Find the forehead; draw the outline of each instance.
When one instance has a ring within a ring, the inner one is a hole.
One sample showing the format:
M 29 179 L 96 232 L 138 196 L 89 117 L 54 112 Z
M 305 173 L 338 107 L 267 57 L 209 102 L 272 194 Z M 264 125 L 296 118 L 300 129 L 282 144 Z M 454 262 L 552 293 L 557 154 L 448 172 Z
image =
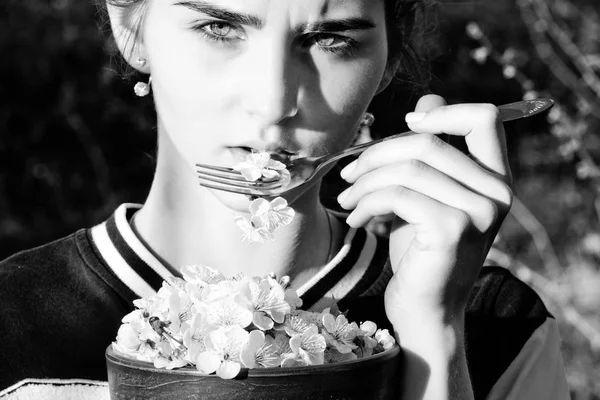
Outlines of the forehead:
M 200 0 L 197 2 L 225 9 L 235 12 L 254 15 L 267 23 L 271 20 L 276 19 L 279 21 L 284 18 L 292 23 L 296 23 L 327 18 L 339 18 L 351 16 L 365 15 L 374 10 L 384 0 Z

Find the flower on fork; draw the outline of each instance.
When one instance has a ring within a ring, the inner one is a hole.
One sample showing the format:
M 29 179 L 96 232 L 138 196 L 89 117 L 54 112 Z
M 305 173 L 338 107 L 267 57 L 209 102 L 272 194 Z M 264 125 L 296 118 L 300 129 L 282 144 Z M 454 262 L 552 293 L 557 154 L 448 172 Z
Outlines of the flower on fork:
M 238 163 L 233 166 L 233 169 L 240 172 L 248 181 L 256 181 L 262 178 L 266 181 L 276 180 L 280 178 L 281 172 L 286 170 L 285 164 L 272 159 L 270 154 L 266 152 L 252 152 L 249 156 L 247 160 Z

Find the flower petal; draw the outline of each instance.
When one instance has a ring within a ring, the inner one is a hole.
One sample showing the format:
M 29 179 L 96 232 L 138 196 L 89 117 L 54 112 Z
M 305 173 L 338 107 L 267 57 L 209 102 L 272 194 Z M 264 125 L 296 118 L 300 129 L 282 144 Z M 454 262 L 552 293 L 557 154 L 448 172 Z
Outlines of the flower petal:
M 254 182 L 255 181 L 256 181 L 262 177 L 262 173 L 261 169 L 255 168 L 244 168 L 240 171 L 246 180 Z
M 253 322 L 256 327 L 264 331 L 272 329 L 274 325 L 273 319 L 272 319 L 268 316 L 262 312 L 255 312 L 253 315 Z
M 261 172 L 263 180 L 266 181 L 268 181 L 278 179 L 280 175 L 277 171 L 269 169 L 263 169 Z
M 253 330 L 248 336 L 248 341 L 244 346 L 240 356 L 242 363 L 248 368 L 254 368 L 256 364 L 256 354 L 259 349 L 264 345 L 265 341 L 265 337 L 264 333 L 258 330 Z
M 220 355 L 216 352 L 212 350 L 208 350 L 199 354 L 195 361 L 197 369 L 201 372 L 206 374 L 210 374 L 216 371 L 220 367 L 223 360 Z
M 218 376 L 224 379 L 233 379 L 240 373 L 241 367 L 239 363 L 231 361 L 224 361 L 219 367 L 216 372 Z
M 252 216 L 253 215 L 261 215 L 268 212 L 270 210 L 271 206 L 270 202 L 267 200 L 263 198 L 258 198 L 254 200 L 253 200 L 249 206 L 249 210 Z

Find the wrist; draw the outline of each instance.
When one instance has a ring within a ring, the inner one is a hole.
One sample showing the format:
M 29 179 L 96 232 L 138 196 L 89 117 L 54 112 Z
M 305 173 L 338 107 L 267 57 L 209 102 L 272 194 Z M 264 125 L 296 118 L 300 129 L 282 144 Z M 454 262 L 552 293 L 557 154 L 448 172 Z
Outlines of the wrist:
M 404 352 L 404 382 L 412 382 L 403 388 L 404 398 L 442 399 L 472 399 L 472 390 L 466 360 L 466 354 L 464 344 L 464 325 L 463 318 L 449 319 L 441 312 L 436 314 L 424 314 L 407 317 L 394 326 L 397 340 Z M 420 396 L 413 391 L 419 388 Z
M 403 347 L 407 347 L 414 351 L 418 349 L 425 352 L 434 354 L 448 360 L 455 356 L 464 347 L 464 318 L 463 314 L 449 314 L 443 310 L 435 310 L 437 311 L 420 312 L 399 316 L 393 324 L 398 341 Z

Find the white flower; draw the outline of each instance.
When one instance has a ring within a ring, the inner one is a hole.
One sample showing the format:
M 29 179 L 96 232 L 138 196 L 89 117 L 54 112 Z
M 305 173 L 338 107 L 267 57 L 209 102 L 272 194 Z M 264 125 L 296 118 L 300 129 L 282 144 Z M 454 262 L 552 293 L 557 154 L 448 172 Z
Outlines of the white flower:
M 250 310 L 253 314 L 253 324 L 261 330 L 268 330 L 273 328 L 274 322 L 283 323 L 286 315 L 289 314 L 291 309 L 289 304 L 285 302 L 285 293 L 283 289 L 274 279 L 270 278 L 264 279 L 259 282 L 249 278 L 245 278 L 240 288 L 240 292 L 236 295 L 236 302 Z
M 288 204 L 286 200 L 280 197 L 278 197 L 270 202 L 262 198 L 255 199 L 250 205 L 249 209 L 251 216 L 251 220 L 254 226 L 263 227 L 270 232 L 272 232 L 281 226 L 288 225 L 292 220 L 295 214 L 295 212 Z
M 346 317 L 341 314 L 336 317 L 328 313 L 322 316 L 324 329 L 322 333 L 328 344 L 333 347 L 338 351 L 343 354 L 349 353 L 358 346 L 353 343 L 356 337 L 358 329 L 355 323 L 349 323 Z
M 252 312 L 230 299 L 227 299 L 222 301 L 211 303 L 204 308 L 206 319 L 206 323 L 212 327 L 231 328 L 239 327 L 240 328 L 246 328 L 252 323 L 253 317 Z
M 326 347 L 326 342 L 324 337 L 318 333 L 318 328 L 314 325 L 312 325 L 301 334 L 294 335 L 290 340 L 289 344 L 294 354 L 298 356 L 308 365 L 320 365 L 324 363 L 324 354 Z
M 188 265 L 181 268 L 180 271 L 184 278 L 186 282 L 197 284 L 204 286 L 211 284 L 216 284 L 226 279 L 220 272 L 214 269 L 207 266 L 199 265 Z
M 243 242 L 253 243 L 257 243 L 261 244 L 268 240 L 273 240 L 274 238 L 270 231 L 263 227 L 256 227 L 250 220 L 246 218 L 241 216 L 237 216 L 234 220 L 236 224 L 242 231 L 241 238 Z
M 249 181 L 256 181 L 262 178 L 267 181 L 279 179 L 282 171 L 287 171 L 285 164 L 275 160 L 272 160 L 270 154 L 266 152 L 253 152 L 248 156 L 247 160 L 236 164 L 233 167 L 234 170 L 241 172 L 245 179 Z
M 384 330 L 379 329 L 375 334 L 375 338 L 378 342 L 378 347 L 380 346 L 382 347 L 384 351 L 389 349 L 393 347 L 395 343 L 395 339 L 390 334 L 388 330 L 386 329 L 382 329 Z
M 254 330 L 249 333 L 248 340 L 241 353 L 241 362 L 248 368 L 262 367 L 265 368 L 279 366 L 281 357 L 279 356 L 277 347 L 274 339 L 270 336 L 266 336 L 261 330 Z
M 239 216 L 235 218 L 235 222 L 242 231 L 242 240 L 251 243 L 264 243 L 265 240 L 274 240 L 272 233 L 281 226 L 288 225 L 292 220 L 295 214 L 294 210 L 290 207 L 285 199 L 278 197 L 270 202 L 262 198 L 256 199 L 249 205 L 250 219 Z
M 194 362 L 199 354 L 206 351 L 206 342 L 210 333 L 202 315 L 200 314 L 196 314 L 192 321 L 191 327 L 185 333 L 183 337 L 183 344 L 188 350 L 188 361 Z
M 241 328 L 237 327 L 226 331 L 222 330 L 218 330 L 211 332 L 206 343 L 207 350 L 199 354 L 196 360 L 197 369 L 202 372 L 208 374 L 216 372 L 218 376 L 224 379 L 231 379 L 238 375 L 241 368 L 240 361 L 240 355 L 242 350 L 248 339 L 248 332 Z

